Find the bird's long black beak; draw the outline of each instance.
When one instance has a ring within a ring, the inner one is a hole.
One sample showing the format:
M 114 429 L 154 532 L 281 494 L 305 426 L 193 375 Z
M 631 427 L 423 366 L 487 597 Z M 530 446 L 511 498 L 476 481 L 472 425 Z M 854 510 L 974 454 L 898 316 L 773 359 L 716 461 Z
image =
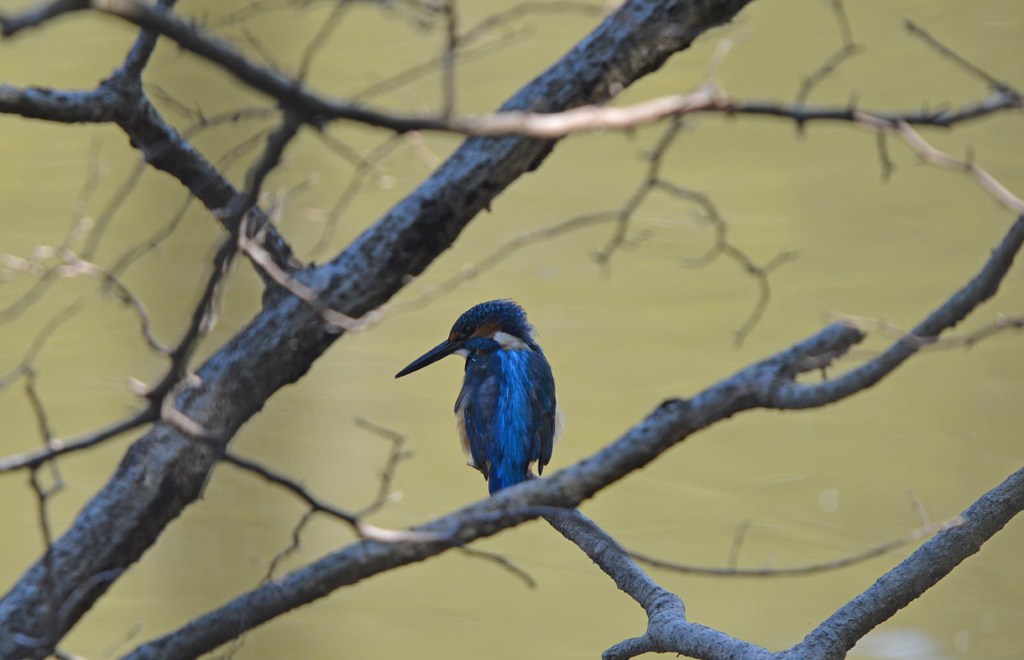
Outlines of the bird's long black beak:
M 446 340 L 417 359 L 396 374 L 395 379 L 409 374 L 429 365 L 453 353 L 462 347 L 463 342 L 454 342 Z

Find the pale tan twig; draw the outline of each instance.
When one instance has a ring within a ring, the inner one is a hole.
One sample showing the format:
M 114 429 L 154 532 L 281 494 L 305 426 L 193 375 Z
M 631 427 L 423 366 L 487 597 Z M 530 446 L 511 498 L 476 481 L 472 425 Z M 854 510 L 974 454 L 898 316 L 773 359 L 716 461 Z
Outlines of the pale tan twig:
M 738 32 L 730 35 L 720 40 L 708 61 L 706 66 L 704 79 L 706 83 L 711 83 L 717 79 L 717 75 L 727 56 L 735 46 L 750 39 L 750 32 Z
M 963 171 L 972 176 L 979 185 L 997 200 L 1001 204 L 1018 215 L 1024 212 L 1024 200 L 1012 193 L 989 173 L 979 166 L 969 157 L 964 160 L 957 159 L 933 147 L 923 137 L 904 121 L 898 121 L 895 129 L 902 139 L 927 163 L 950 169 Z
M 707 83 L 687 94 L 661 97 L 623 107 L 605 106 L 585 106 L 557 113 L 545 114 L 514 112 L 497 113 L 488 117 L 466 120 L 465 126 L 471 134 L 482 135 L 516 134 L 548 139 L 562 138 L 577 132 L 629 129 L 670 117 L 685 115 L 699 110 L 726 109 L 725 101 L 718 96 L 719 91 L 714 83 Z
M 368 323 L 370 315 L 356 319 L 332 309 L 321 300 L 319 291 L 305 284 L 285 271 L 276 264 L 270 254 L 261 246 L 259 235 L 249 239 L 243 218 L 243 229 L 238 236 L 238 247 L 276 283 L 317 311 L 328 325 L 340 330 L 351 331 L 364 328 Z
M 866 332 L 877 332 L 912 343 L 915 348 L 932 350 L 960 347 L 969 348 L 995 334 L 1012 329 L 1021 330 L 1024 326 L 1024 314 L 1008 315 L 998 314 L 995 321 L 969 333 L 952 334 L 940 337 L 920 337 L 885 320 L 837 313 L 831 313 L 830 318 L 834 321 L 846 324 Z
M 926 509 L 920 499 L 911 491 L 907 488 L 906 492 L 911 502 L 912 507 L 914 511 L 918 516 L 921 522 L 922 527 L 925 528 L 930 527 L 932 523 Z
M 189 385 L 184 381 L 180 381 L 163 399 L 160 411 L 160 421 L 173 427 L 182 433 L 192 438 L 213 442 L 215 442 L 220 438 L 217 434 L 207 429 L 201 424 L 176 407 L 175 403 L 178 393 Z

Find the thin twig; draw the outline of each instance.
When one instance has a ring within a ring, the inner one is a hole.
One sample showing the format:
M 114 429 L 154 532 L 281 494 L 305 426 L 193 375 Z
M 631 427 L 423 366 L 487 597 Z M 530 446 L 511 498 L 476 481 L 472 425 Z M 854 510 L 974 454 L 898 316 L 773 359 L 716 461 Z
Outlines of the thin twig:
M 328 247 L 342 216 L 371 177 L 381 178 L 379 168 L 382 162 L 394 152 L 396 148 L 404 142 L 403 136 L 392 135 L 362 156 L 325 132 L 317 132 L 316 136 L 333 151 L 350 160 L 354 160 L 358 164 L 355 171 L 335 202 L 324 217 L 324 225 L 317 242 L 310 252 L 310 258 L 315 258 L 324 252 Z
M 361 518 L 370 515 L 395 499 L 395 494 L 391 490 L 398 466 L 401 461 L 411 456 L 411 452 L 404 449 L 405 439 L 403 435 L 362 418 L 355 418 L 356 425 L 390 441 L 391 445 L 388 458 L 380 476 L 380 484 L 377 495 L 373 502 L 357 512 L 357 516 Z
M 865 332 L 876 332 L 900 339 L 924 350 L 946 349 L 960 347 L 970 348 L 989 337 L 1007 330 L 1024 328 L 1024 314 L 1010 315 L 997 314 L 995 321 L 968 333 L 958 333 L 936 337 L 921 337 L 886 320 L 838 313 L 831 313 L 830 317 L 833 321 L 845 324 Z
M 307 79 L 312 66 L 313 60 L 318 52 L 323 48 L 338 25 L 349 3 L 341 1 L 334 3 L 328 16 L 321 24 L 316 33 L 303 50 L 298 71 L 296 75 L 297 80 L 303 81 Z
M 795 100 L 796 105 L 801 105 L 805 103 L 814 89 L 831 75 L 846 61 L 861 51 L 861 47 L 854 43 L 851 25 L 842 0 L 832 0 L 832 6 L 833 14 L 839 27 L 841 42 L 841 47 L 821 64 L 819 68 L 805 78 L 798 91 Z M 797 125 L 802 128 L 802 123 Z
M 268 565 L 267 571 L 260 583 L 268 582 L 272 580 L 279 564 L 285 559 L 296 552 L 301 548 L 301 533 L 307 524 L 318 510 L 316 507 L 310 507 L 303 515 L 300 520 L 292 531 L 291 541 L 289 545 L 272 558 Z
M 43 538 L 44 546 L 43 562 L 45 569 L 44 585 L 49 603 L 47 614 L 49 621 L 47 628 L 49 634 L 47 639 L 40 641 L 49 649 L 54 648 L 60 636 L 59 629 L 59 617 L 60 603 L 57 591 L 57 583 L 53 555 L 52 533 L 49 518 L 47 505 L 49 498 L 63 487 L 63 482 L 57 482 L 47 489 L 42 486 L 38 478 L 38 468 L 32 468 L 30 472 L 30 484 L 36 496 L 37 510 L 40 529 Z
M 455 0 L 444 0 L 442 7 L 446 28 L 445 35 L 445 46 L 441 59 L 442 83 L 442 104 L 441 117 L 452 117 L 455 112 L 456 97 L 455 68 L 455 55 L 459 44 L 458 29 L 458 17 L 455 7 Z
M 994 177 L 970 159 L 960 160 L 936 149 L 904 121 L 900 121 L 896 125 L 895 130 L 906 143 L 928 163 L 950 169 L 961 170 L 971 175 L 979 185 L 1001 204 L 1016 214 L 1024 213 L 1024 200 L 1012 193 Z
M 738 568 L 735 564 L 735 552 L 731 552 L 729 561 L 726 567 L 702 567 L 659 559 L 643 553 L 629 551 L 630 556 L 638 561 L 648 565 L 687 574 L 727 577 L 788 577 L 811 574 L 836 570 L 867 561 L 915 541 L 961 525 L 963 521 L 958 517 L 944 523 L 936 525 L 927 524 L 901 537 L 853 555 L 826 562 L 793 567 L 778 567 L 772 566 L 752 569 Z M 736 537 L 740 540 L 749 527 L 746 523 Z
M 322 512 L 349 524 L 358 532 L 359 526 L 359 520 L 358 515 L 339 508 L 318 498 L 293 479 L 270 469 L 254 461 L 242 457 L 230 451 L 224 451 L 221 460 L 253 473 L 272 483 L 282 487 L 296 495 L 316 511 Z
M 19 363 L 9 372 L 0 378 L 0 390 L 9 387 L 30 369 L 35 359 L 46 343 L 61 326 L 79 313 L 84 306 L 83 300 L 79 300 L 58 312 L 48 320 L 35 336 L 23 355 Z
M 58 456 L 92 447 L 104 441 L 136 428 L 155 421 L 159 418 L 159 408 L 150 406 L 133 415 L 93 432 L 67 439 L 53 439 L 44 447 L 33 451 L 0 458 L 0 473 L 35 467 Z
M 278 266 L 267 251 L 262 248 L 259 235 L 249 239 L 247 230 L 240 233 L 237 240 L 240 249 L 277 284 L 308 305 L 322 317 L 329 331 L 353 331 L 365 327 L 369 322 L 372 315 L 366 315 L 357 320 L 328 306 L 322 299 L 319 291 L 307 285 Z
M 525 570 L 517 566 L 506 557 L 499 554 L 468 547 L 460 547 L 459 551 L 468 556 L 483 559 L 494 563 L 506 570 L 519 579 L 529 588 L 536 588 L 537 584 L 536 580 Z
M 1013 92 L 1014 88 L 1008 84 L 996 78 L 951 49 L 946 46 L 924 29 L 912 21 L 908 19 L 905 24 L 906 29 L 913 35 L 919 38 L 943 56 L 949 58 L 959 66 L 971 74 L 981 79 L 997 91 L 1005 93 Z

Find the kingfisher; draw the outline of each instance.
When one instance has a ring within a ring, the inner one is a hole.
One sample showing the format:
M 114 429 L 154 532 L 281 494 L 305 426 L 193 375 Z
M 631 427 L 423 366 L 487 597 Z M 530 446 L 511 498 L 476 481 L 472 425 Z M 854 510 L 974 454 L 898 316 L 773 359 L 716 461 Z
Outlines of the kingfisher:
M 554 380 L 550 366 L 534 337 L 534 331 L 521 307 L 513 301 L 504 299 L 480 303 L 462 314 L 454 324 L 447 339 L 397 373 L 396 379 L 409 374 L 452 354 L 466 358 L 464 382 L 455 404 L 455 412 L 462 449 L 470 465 L 482 473 L 491 494 L 532 477 L 531 466 L 536 463 L 538 476 L 550 460 L 553 448 L 565 424 L 556 400 Z

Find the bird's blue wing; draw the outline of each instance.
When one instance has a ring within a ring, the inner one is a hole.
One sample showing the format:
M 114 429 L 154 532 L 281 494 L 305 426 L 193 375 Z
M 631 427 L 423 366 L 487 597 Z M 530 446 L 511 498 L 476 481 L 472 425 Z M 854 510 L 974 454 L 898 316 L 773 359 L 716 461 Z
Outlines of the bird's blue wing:
M 533 444 L 536 449 L 531 453 L 532 459 L 537 461 L 537 474 L 542 474 L 543 469 L 550 461 L 552 454 L 556 430 L 556 400 L 554 379 L 549 365 L 541 353 L 533 353 L 530 362 L 531 380 L 533 384 L 531 395 L 533 400 L 531 406 L 534 411 L 534 425 Z
M 489 421 L 498 405 L 500 373 L 488 369 L 488 355 L 472 354 L 467 359 L 463 386 L 455 404 L 455 411 L 459 424 L 463 450 L 471 457 L 475 467 L 481 471 L 487 480 L 490 475 L 490 463 L 486 448 L 490 442 L 491 432 Z

